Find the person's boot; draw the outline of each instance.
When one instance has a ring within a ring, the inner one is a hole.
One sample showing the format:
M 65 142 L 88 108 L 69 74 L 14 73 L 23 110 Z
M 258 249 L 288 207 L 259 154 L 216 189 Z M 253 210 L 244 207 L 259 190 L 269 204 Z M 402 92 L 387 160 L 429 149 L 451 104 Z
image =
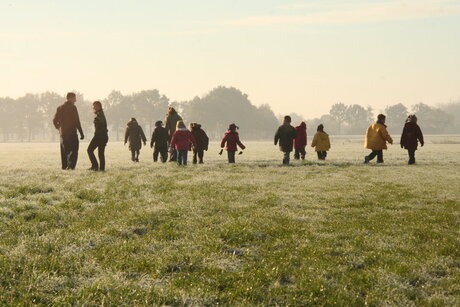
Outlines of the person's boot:
M 365 156 L 364 159 L 364 164 L 368 164 L 370 160 L 369 161 L 369 156 Z

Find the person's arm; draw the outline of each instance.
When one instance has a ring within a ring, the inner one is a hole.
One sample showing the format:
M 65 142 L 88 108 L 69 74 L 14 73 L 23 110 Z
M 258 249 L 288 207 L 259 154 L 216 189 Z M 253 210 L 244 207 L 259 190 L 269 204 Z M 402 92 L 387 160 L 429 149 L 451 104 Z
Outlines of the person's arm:
M 315 147 L 317 145 L 318 135 L 319 134 L 315 134 L 313 140 L 311 144 L 311 147 Z
M 144 144 L 145 145 L 146 145 L 146 141 L 147 141 L 146 137 L 141 126 L 138 126 L 139 128 L 140 135 Z
M 129 134 L 129 128 L 127 127 L 125 131 L 124 144 L 126 144 L 128 140 Z
M 274 142 L 275 147 L 278 143 L 280 136 L 280 129 L 279 127 L 276 133 L 275 132 L 274 141 Z
M 56 129 L 60 129 L 61 124 L 60 121 L 60 110 L 61 109 L 57 108 L 55 115 L 53 119 L 53 125 L 54 125 Z
M 243 150 L 246 148 L 241 142 L 238 135 L 236 137 L 236 142 L 239 147 Z
M 393 144 L 393 140 L 389 134 L 386 128 L 382 128 L 381 130 L 380 128 L 380 131 L 382 138 L 386 141 L 391 144 Z
M 153 148 L 155 140 L 155 129 L 152 134 L 150 145 L 151 148 Z
M 419 126 L 417 124 L 417 134 L 418 140 L 419 140 L 422 147 L 424 146 L 424 139 L 423 134 Z
M 331 147 L 329 135 L 326 135 L 327 148 L 330 149 Z
M 176 131 L 171 138 L 170 147 L 174 148 L 176 143 Z
M 407 130 L 406 126 L 404 126 L 401 136 L 400 140 L 400 144 L 401 148 L 403 148 L 405 143 L 406 136 L 406 132 Z
M 81 123 L 79 117 L 78 111 L 76 107 L 75 108 L 75 119 L 77 128 L 80 134 L 80 139 L 83 140 L 84 138 L 83 129 L 82 131 Z
M 189 136 L 189 140 L 192 146 L 196 146 L 196 140 L 192 133 L 190 131 Z
M 203 136 L 205 140 L 204 149 L 205 150 L 207 151 L 209 146 L 209 138 L 205 132 L 203 130 Z
M 225 135 L 224 136 L 221 141 L 221 148 L 224 148 L 225 146 L 225 142 L 226 144 L 228 136 L 227 134 Z

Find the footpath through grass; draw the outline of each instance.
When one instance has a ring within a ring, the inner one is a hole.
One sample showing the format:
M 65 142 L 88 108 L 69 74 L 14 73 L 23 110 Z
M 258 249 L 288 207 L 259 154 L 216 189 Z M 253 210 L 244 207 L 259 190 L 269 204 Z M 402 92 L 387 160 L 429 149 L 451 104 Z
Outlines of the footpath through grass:
M 326 163 L 317 163 L 310 151 L 307 160 L 286 168 L 280 165 L 281 154 L 269 144 L 249 143 L 248 152 L 238 157 L 240 164 L 228 165 L 212 151 L 208 153 L 206 164 L 181 168 L 171 164 L 152 164 L 149 150 L 143 151 L 140 164 L 128 162 L 128 151 L 118 144 L 108 148 L 108 172 L 94 173 L 82 170 L 88 166 L 83 149 L 78 171 L 59 171 L 58 145 L 1 145 L 0 196 L 0 305 L 84 305 L 377 305 L 460 305 L 459 215 L 460 189 L 458 158 L 459 144 L 445 145 L 444 151 L 433 148 L 418 152 L 419 165 L 407 167 L 405 151 L 388 151 L 385 165 L 362 165 L 361 158 L 366 152 L 355 144 L 346 144 L 332 152 Z

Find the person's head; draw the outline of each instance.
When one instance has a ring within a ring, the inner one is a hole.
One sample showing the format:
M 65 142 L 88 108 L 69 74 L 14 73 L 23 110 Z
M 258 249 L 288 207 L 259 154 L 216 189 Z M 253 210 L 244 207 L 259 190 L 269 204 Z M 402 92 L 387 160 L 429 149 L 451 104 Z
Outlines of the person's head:
M 292 119 L 290 119 L 292 118 L 288 115 L 284 117 L 283 124 L 291 124 Z
M 307 129 L 305 128 L 307 127 L 305 122 L 302 121 L 299 126 L 303 129 Z
M 230 123 L 228 130 L 233 131 L 235 131 L 240 128 L 233 123 L 231 125 Z
M 168 110 L 168 114 L 171 115 L 176 114 L 177 113 L 175 109 L 173 107 L 169 107 Z
M 182 120 L 178 120 L 180 121 L 177 121 L 176 127 L 176 131 L 178 129 L 182 129 L 186 128 L 185 124 Z
M 319 126 L 318 124 L 317 131 L 322 132 L 324 131 L 324 127 L 323 124 L 320 124 Z
M 161 120 L 155 122 L 155 127 L 162 127 L 162 123 L 163 124 Z
M 94 101 L 93 104 L 93 112 L 96 113 L 103 110 L 102 105 L 100 101 Z
M 131 120 L 128 121 L 128 125 L 130 125 L 137 124 L 137 120 L 133 117 L 129 119 Z
M 377 117 L 378 122 L 380 122 L 385 123 L 386 117 L 384 114 L 379 114 Z
M 66 96 L 66 100 L 69 102 L 73 103 L 73 105 L 76 101 L 76 94 L 72 92 L 68 92 Z
M 417 123 L 417 118 L 415 114 L 411 115 L 409 115 L 406 121 L 408 122 Z

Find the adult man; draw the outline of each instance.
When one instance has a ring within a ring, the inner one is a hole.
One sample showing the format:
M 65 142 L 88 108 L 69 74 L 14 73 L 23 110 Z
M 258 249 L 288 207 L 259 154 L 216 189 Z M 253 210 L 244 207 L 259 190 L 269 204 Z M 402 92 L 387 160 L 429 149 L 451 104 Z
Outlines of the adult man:
M 66 102 L 62 105 L 58 107 L 53 120 L 54 127 L 60 131 L 60 146 L 62 169 L 74 170 L 76 166 L 78 157 L 79 142 L 77 134 L 77 130 L 79 131 L 81 141 L 85 138 L 81 126 L 77 109 L 75 105 L 76 99 L 75 93 L 69 92 L 66 97 Z
M 290 154 L 293 149 L 293 141 L 296 137 L 296 132 L 295 128 L 291 124 L 291 116 L 285 116 L 284 118 L 283 125 L 280 126 L 277 131 L 274 138 L 274 142 L 275 146 L 279 143 L 280 150 L 283 152 L 283 164 L 288 165 L 290 161 Z
M 383 163 L 383 149 L 387 149 L 386 141 L 387 142 L 393 145 L 393 141 L 386 128 L 387 127 L 385 124 L 386 116 L 382 114 L 378 114 L 377 122 L 372 124 L 367 128 L 366 133 L 365 143 L 364 147 L 373 151 L 370 154 L 364 158 L 364 163 L 368 163 L 377 156 L 377 163 Z
M 168 112 L 165 119 L 165 128 L 167 129 L 168 135 L 168 146 L 170 146 L 170 143 L 173 135 L 176 130 L 176 126 L 178 121 L 182 120 L 182 118 L 176 111 L 173 107 L 168 107 Z M 169 159 L 170 162 L 178 160 L 177 159 L 177 151 L 175 148 L 171 148 L 170 161 Z

